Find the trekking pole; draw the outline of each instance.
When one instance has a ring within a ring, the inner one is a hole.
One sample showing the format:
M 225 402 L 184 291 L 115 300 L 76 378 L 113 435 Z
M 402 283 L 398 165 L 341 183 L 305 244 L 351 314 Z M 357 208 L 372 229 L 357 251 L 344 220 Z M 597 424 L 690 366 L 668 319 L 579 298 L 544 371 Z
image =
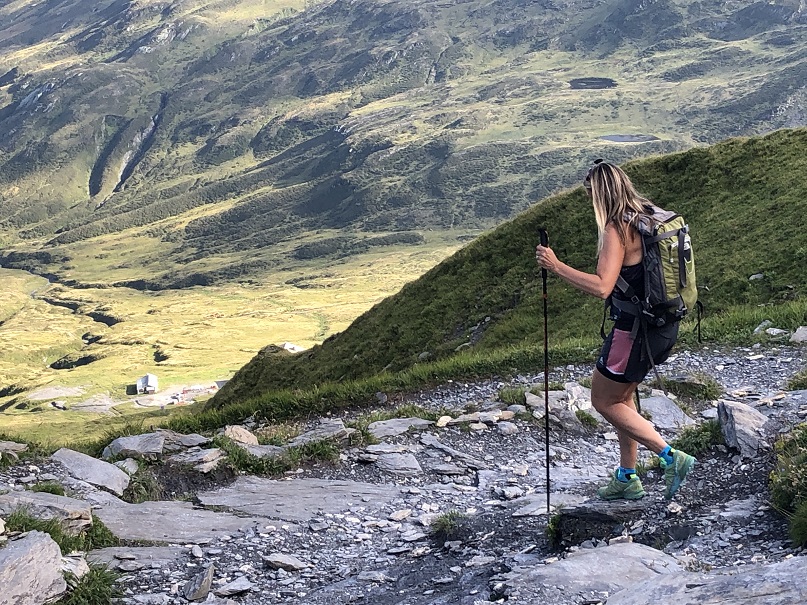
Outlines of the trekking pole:
M 548 307 L 547 284 L 547 269 L 542 267 L 541 272 L 542 281 L 544 332 L 544 385 L 545 407 L 545 442 L 546 464 L 546 491 L 547 515 L 550 515 L 550 454 L 549 449 L 550 445 L 549 422 L 549 366 L 548 343 Z M 539 236 L 541 246 L 548 247 L 548 235 L 545 229 L 539 227 Z

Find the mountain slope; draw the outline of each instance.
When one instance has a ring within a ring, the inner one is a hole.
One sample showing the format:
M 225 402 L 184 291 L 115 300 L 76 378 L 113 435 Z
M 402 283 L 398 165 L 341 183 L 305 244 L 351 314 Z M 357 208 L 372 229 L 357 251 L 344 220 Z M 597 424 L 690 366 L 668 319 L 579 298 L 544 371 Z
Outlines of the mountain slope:
M 103 234 L 146 228 L 178 269 L 170 271 L 152 262 L 141 279 L 118 279 L 112 263 L 97 281 L 157 289 L 225 279 L 215 266 L 225 256 L 233 264 L 259 260 L 252 271 L 282 261 L 271 247 L 322 229 L 374 231 L 488 227 L 576 180 L 576 166 L 605 153 L 617 161 L 691 147 L 692 143 L 804 124 L 806 14 L 798 0 L 736 3 L 620 0 L 453 2 L 385 0 L 306 2 L 299 0 L 218 0 L 210 3 L 118 0 L 89 4 L 80 0 L 35 5 L 17 0 L 0 6 L 0 243 L 20 253 L 11 265 L 70 281 L 82 261 L 74 246 Z M 586 77 L 608 78 L 591 89 L 569 84 Z M 641 143 L 617 143 L 603 139 L 617 135 L 639 136 Z M 57 261 L 29 254 L 45 250 Z
M 366 377 L 386 369 L 394 371 L 415 365 L 425 351 L 433 358 L 450 356 L 458 346 L 487 350 L 540 342 L 542 333 L 541 285 L 533 254 L 539 225 L 548 227 L 550 243 L 562 260 L 582 270 L 593 270 L 596 233 L 592 209 L 581 187 L 542 202 L 469 245 L 356 320 L 348 329 L 309 351 L 293 356 L 264 351 L 238 372 L 213 401 L 220 404 L 251 399 L 276 388 L 303 388 L 331 381 Z M 632 163 L 625 167 L 641 191 L 663 207 L 682 212 L 692 228 L 700 296 L 712 316 L 738 305 L 776 305 L 806 297 L 807 283 L 803 267 L 807 259 L 807 238 L 801 224 L 807 205 L 807 184 L 799 177 L 807 168 L 807 129 L 780 132 L 761 138 L 733 140 L 710 147 Z M 549 314 L 553 347 L 580 343 L 589 350 L 595 346 L 602 305 L 552 277 L 550 281 Z M 792 329 L 807 321 L 807 317 L 791 317 Z M 764 274 L 764 279 L 749 281 L 752 274 Z

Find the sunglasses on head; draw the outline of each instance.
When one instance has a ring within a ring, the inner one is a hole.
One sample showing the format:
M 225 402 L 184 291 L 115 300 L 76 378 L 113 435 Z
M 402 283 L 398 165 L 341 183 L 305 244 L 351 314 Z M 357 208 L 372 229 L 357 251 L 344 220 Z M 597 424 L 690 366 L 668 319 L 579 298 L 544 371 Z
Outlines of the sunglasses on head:
M 591 181 L 591 177 L 592 173 L 596 166 L 604 162 L 605 161 L 601 158 L 593 160 L 593 165 L 589 170 L 584 180 L 583 184 L 585 188 L 590 190 L 592 188 Z

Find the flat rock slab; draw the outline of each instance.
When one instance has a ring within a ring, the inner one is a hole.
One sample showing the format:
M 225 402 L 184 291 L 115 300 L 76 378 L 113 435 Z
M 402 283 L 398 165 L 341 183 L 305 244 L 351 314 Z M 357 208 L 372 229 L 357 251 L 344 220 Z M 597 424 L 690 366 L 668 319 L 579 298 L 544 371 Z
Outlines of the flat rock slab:
M 561 509 L 557 528 L 560 539 L 567 541 L 572 544 L 577 544 L 593 538 L 607 539 L 621 534 L 621 528 L 630 524 L 638 518 L 645 510 L 649 504 L 640 500 L 629 501 L 625 500 L 604 501 L 597 499 L 591 499 L 574 507 Z
M 663 574 L 672 574 L 680 571 L 681 567 L 674 558 L 658 550 L 637 543 L 622 543 L 600 548 L 580 550 L 557 562 L 523 569 L 517 568 L 505 575 L 505 582 L 509 589 L 522 595 L 520 599 L 530 603 L 550 603 L 559 601 L 561 595 L 595 592 L 612 594 Z M 635 603 L 672 603 L 683 604 L 681 600 L 662 600 L 648 599 L 645 592 L 635 591 L 643 599 Z M 607 605 L 613 605 L 609 597 Z M 524 599 L 527 595 L 535 600 Z
M 417 475 L 422 473 L 422 468 L 413 454 L 409 453 L 402 454 L 396 453 L 391 453 L 387 454 L 380 454 L 377 461 L 377 466 L 382 470 L 396 475 L 407 476 Z
M 112 441 L 103 451 L 102 458 L 107 460 L 113 457 L 127 457 L 149 459 L 155 459 L 162 455 L 165 442 L 164 434 L 156 432 L 139 435 L 120 437 Z
M 33 531 L 21 539 L 12 541 L 0 550 L 0 605 L 40 605 L 59 596 L 67 590 L 67 584 L 61 572 L 62 556 L 59 547 L 48 534 L 37 531 Z
M 414 417 L 408 418 L 399 418 L 382 421 L 373 422 L 368 425 L 368 430 L 375 438 L 379 439 L 396 436 L 406 433 L 411 429 L 422 429 L 432 426 L 435 422 Z
M 308 444 L 323 441 L 344 439 L 350 436 L 356 430 L 345 427 L 343 421 L 339 419 L 321 419 L 318 427 L 300 435 L 288 442 L 288 447 L 301 447 Z
M 91 551 L 86 557 L 88 562 L 97 565 L 102 565 L 114 570 L 129 571 L 148 568 L 153 569 L 159 569 L 166 568 L 185 554 L 187 550 L 177 547 L 112 547 Z
M 545 515 L 547 511 L 546 500 L 546 493 L 542 494 L 533 494 L 513 501 L 512 504 L 517 507 L 512 516 L 516 517 L 535 516 Z M 552 511 L 556 511 L 559 507 L 571 507 L 579 505 L 587 499 L 586 497 L 578 494 L 562 493 L 550 493 L 550 506 Z
M 95 510 L 95 514 L 119 539 L 160 543 L 174 543 L 201 542 L 237 532 L 257 525 L 262 520 L 248 517 L 239 517 L 232 514 L 215 512 L 196 508 L 190 503 L 175 501 L 158 501 L 112 506 L 105 506 Z
M 61 448 L 51 456 L 53 460 L 62 464 L 70 475 L 77 479 L 81 480 L 93 485 L 107 489 L 119 496 L 123 494 L 130 481 L 129 475 L 114 465 L 94 458 L 85 454 L 65 448 Z
M 19 491 L 0 495 L 0 514 L 9 515 L 18 509 L 24 509 L 35 518 L 45 520 L 55 519 L 61 522 L 67 531 L 73 535 L 77 535 L 92 525 L 92 517 L 90 505 L 82 501 L 45 492 Z
M 807 575 L 807 557 L 795 557 L 789 560 L 764 566 L 744 566 L 722 573 L 709 574 L 679 573 L 660 576 L 648 579 L 608 598 L 608 605 L 644 605 L 651 603 L 714 605 L 789 605 L 807 602 L 807 584 L 804 580 Z
M 695 424 L 694 420 L 685 414 L 677 404 L 664 395 L 641 398 L 641 407 L 643 412 L 649 413 L 652 422 L 657 429 L 668 430 L 673 430 Z
M 350 507 L 364 504 L 378 508 L 402 494 L 400 488 L 394 486 L 345 481 L 332 481 L 320 479 L 295 479 L 283 481 L 248 476 L 238 478 L 233 485 L 198 494 L 198 499 L 204 507 L 224 507 L 251 515 L 292 522 L 303 522 L 326 513 L 336 514 L 346 512 Z

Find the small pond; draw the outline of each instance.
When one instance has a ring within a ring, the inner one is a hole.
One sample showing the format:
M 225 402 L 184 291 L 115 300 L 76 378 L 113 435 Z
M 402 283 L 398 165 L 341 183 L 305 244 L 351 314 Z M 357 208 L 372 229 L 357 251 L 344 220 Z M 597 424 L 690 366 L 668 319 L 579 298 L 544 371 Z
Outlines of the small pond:
M 589 77 L 584 78 L 579 78 L 570 80 L 569 83 L 572 89 L 605 89 L 617 87 L 617 82 L 614 80 L 609 78 Z

